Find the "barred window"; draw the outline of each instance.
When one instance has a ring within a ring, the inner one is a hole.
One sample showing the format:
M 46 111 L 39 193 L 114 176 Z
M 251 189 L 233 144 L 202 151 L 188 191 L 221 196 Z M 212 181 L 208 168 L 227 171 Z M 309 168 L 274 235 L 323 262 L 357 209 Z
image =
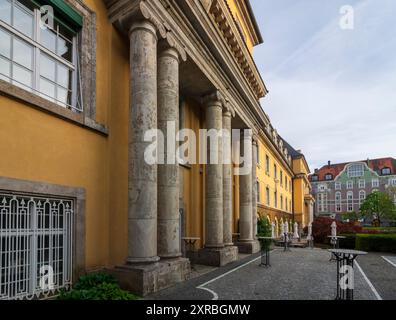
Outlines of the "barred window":
M 40 8 L 33 0 L 1 0 L 0 9 L 0 79 L 4 80 L 42 97 L 63 107 L 76 111 L 83 111 L 82 105 L 78 78 L 78 50 L 76 50 L 78 43 L 77 33 L 67 23 L 58 17 L 56 13 L 50 19 L 51 23 L 44 24 L 41 18 Z
M 19 299 L 38 299 L 56 293 L 59 289 L 70 288 L 72 281 L 72 250 L 74 207 L 74 201 L 69 199 L 40 197 L 32 195 L 0 193 L 0 300 Z

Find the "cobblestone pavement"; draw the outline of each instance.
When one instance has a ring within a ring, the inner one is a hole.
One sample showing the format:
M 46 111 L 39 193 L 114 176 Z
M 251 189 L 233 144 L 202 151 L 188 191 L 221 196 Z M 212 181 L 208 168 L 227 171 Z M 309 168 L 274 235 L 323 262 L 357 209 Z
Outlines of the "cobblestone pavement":
M 369 255 L 360 257 L 359 259 L 359 263 L 365 273 L 372 283 L 372 284 L 378 292 L 381 297 L 385 300 L 396 300 L 396 255 L 380 253 L 370 253 Z
M 336 293 L 336 262 L 329 262 L 330 253 L 321 249 L 293 249 L 289 252 L 284 252 L 280 249 L 276 249 L 271 254 L 271 268 L 260 267 L 259 256 L 250 257 L 226 267 L 220 268 L 196 278 L 150 296 L 146 299 L 183 300 L 211 300 L 215 298 L 223 300 L 334 300 Z M 379 290 L 376 285 L 380 286 L 387 277 L 395 277 L 396 268 L 384 260 L 381 255 L 371 254 L 366 257 L 359 257 L 358 262 L 367 277 L 373 282 L 372 286 L 378 290 L 379 295 L 384 294 L 384 299 L 392 297 L 396 290 L 396 282 L 388 283 L 386 288 Z M 359 269 L 355 265 L 355 300 L 374 300 L 378 298 Z M 368 269 L 368 264 L 379 264 L 372 265 Z M 371 279 L 373 274 L 378 275 Z M 388 273 L 380 275 L 383 271 Z

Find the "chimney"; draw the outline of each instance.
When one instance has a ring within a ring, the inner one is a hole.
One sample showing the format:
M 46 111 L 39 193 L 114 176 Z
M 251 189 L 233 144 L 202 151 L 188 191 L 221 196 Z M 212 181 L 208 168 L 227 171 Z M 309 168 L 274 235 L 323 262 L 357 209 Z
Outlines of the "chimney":
M 316 175 L 319 171 L 319 169 L 315 169 L 314 173 L 315 172 Z
M 371 159 L 367 158 L 367 164 L 369 168 L 370 166 L 370 160 Z
M 331 161 L 328 161 L 328 165 L 330 168 L 331 164 Z

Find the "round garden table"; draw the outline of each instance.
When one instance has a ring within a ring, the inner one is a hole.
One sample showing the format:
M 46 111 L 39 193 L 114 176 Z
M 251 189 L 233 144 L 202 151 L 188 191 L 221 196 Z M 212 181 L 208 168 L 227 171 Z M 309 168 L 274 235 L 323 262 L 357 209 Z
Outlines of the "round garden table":
M 334 250 L 335 249 L 339 249 L 339 241 L 340 239 L 344 239 L 347 237 L 343 236 L 328 236 L 329 239 L 330 237 L 330 242 L 332 245 Z M 331 261 L 336 261 L 336 260 L 333 254 L 332 253 L 330 260 Z
M 345 249 L 330 249 L 329 251 L 336 258 L 337 264 L 337 293 L 336 300 L 354 300 L 354 262 L 357 257 L 361 255 L 366 255 L 367 252 Z
M 256 238 L 260 241 L 261 251 L 261 261 L 260 266 L 271 267 L 270 260 L 270 248 L 271 242 L 275 240 L 274 238 L 270 237 L 258 237 Z

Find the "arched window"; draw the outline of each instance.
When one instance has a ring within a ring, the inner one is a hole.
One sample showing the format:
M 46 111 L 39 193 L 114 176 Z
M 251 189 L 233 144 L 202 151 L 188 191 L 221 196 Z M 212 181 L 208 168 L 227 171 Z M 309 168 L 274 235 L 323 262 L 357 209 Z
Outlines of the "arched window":
M 384 167 L 381 171 L 382 175 L 390 175 L 391 173 L 391 169 L 387 167 L 385 169 Z

